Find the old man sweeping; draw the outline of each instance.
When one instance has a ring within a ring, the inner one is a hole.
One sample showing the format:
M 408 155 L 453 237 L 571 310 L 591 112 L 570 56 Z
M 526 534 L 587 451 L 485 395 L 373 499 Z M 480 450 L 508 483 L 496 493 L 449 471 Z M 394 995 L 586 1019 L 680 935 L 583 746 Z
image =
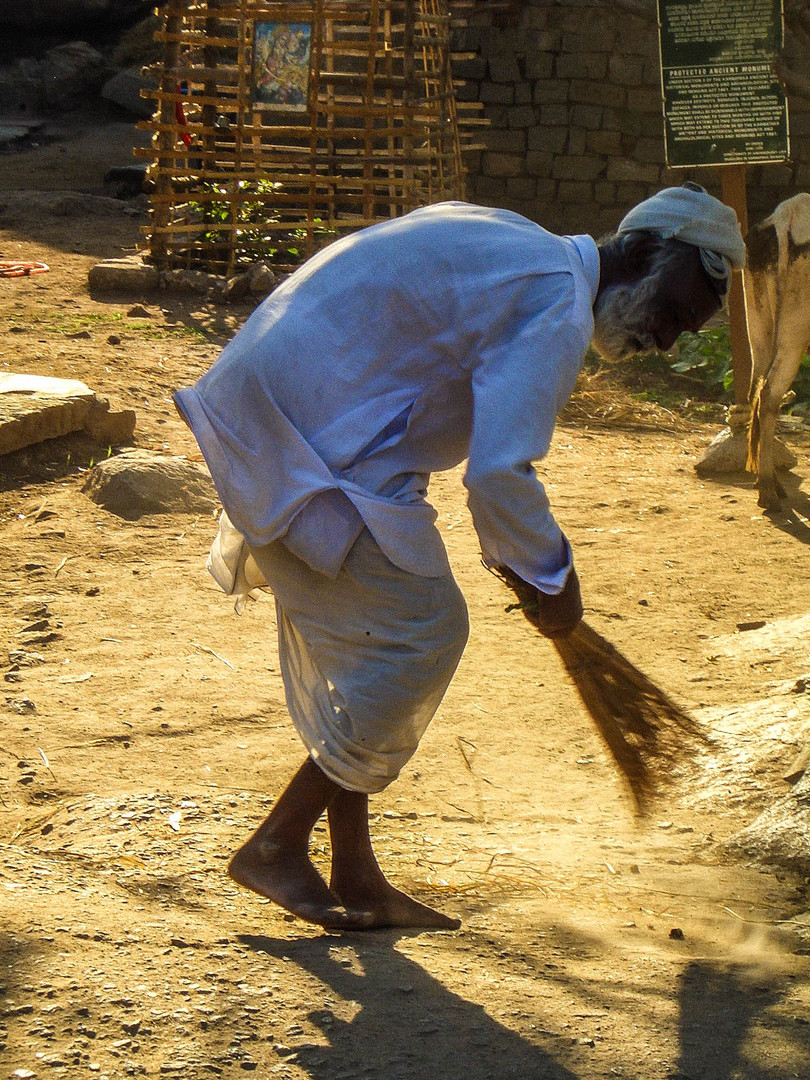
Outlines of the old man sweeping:
M 430 475 L 467 461 L 464 482 L 485 564 L 508 569 L 537 591 L 539 629 L 551 638 L 568 635 L 583 617 L 580 589 L 569 543 L 557 524 L 533 466 L 549 449 L 557 415 L 570 395 L 590 341 L 608 360 L 671 347 L 682 331 L 697 331 L 723 304 L 733 268 L 741 268 L 746 252 L 734 212 L 695 184 L 663 190 L 630 211 L 616 233 L 598 243 L 588 235 L 557 236 L 513 212 L 456 202 L 428 206 L 337 240 L 308 260 L 262 303 L 195 386 L 178 391 L 174 399 L 206 458 L 224 509 L 208 566 L 226 593 L 241 595 L 266 586 L 275 596 L 280 660 L 289 712 L 308 755 L 266 819 L 229 862 L 230 877 L 305 920 L 332 929 L 411 927 L 455 928 L 459 922 L 394 888 L 377 864 L 369 831 L 368 796 L 387 788 L 412 756 L 456 669 L 468 634 L 466 605 L 453 577 L 427 494 Z M 309 859 L 310 834 L 326 811 L 333 860 L 328 883 Z

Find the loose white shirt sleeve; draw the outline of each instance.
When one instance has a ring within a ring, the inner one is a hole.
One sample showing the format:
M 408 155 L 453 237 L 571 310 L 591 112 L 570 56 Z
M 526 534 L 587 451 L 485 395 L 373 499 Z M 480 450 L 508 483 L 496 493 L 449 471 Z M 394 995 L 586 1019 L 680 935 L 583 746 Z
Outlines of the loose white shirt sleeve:
M 573 390 L 583 350 L 583 325 L 572 310 L 571 280 L 568 274 L 547 275 L 542 282 L 543 306 L 534 307 L 530 295 L 525 319 L 510 339 L 484 354 L 473 372 L 473 425 L 465 484 L 469 491 L 468 501 L 487 566 L 504 565 L 549 594 L 561 591 L 571 564 L 570 546 L 553 517 L 544 488 L 536 476 L 533 464 L 547 455 L 558 414 Z

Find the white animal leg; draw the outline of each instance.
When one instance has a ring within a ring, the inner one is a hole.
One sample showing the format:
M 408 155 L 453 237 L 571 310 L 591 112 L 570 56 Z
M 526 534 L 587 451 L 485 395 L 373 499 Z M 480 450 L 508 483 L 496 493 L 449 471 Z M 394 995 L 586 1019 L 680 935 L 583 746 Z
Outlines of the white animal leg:
M 771 369 L 766 380 L 762 383 L 754 402 L 754 415 L 752 419 L 752 435 L 758 421 L 759 451 L 757 485 L 759 493 L 758 505 L 769 510 L 779 510 L 785 492 L 776 475 L 774 463 L 774 443 L 778 413 L 783 400 L 795 377 L 801 362 L 803 347 L 797 348 L 793 340 L 779 342 Z

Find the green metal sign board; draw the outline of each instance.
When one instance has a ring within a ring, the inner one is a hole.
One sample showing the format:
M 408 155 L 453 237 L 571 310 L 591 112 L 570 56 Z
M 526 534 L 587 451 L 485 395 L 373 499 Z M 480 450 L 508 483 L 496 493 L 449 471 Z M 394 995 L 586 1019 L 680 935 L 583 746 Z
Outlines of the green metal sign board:
M 677 167 L 786 161 L 789 157 L 789 139 L 786 97 L 772 71 L 773 60 L 783 44 L 783 0 L 658 0 L 658 15 L 667 165 Z

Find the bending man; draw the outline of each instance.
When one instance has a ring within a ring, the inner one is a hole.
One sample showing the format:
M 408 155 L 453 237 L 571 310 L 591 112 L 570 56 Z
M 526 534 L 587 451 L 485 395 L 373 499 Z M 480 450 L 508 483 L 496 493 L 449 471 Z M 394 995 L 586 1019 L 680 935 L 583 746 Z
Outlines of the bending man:
M 264 301 L 197 384 L 174 395 L 210 466 L 225 511 L 208 566 L 226 592 L 242 594 L 266 584 L 276 598 L 280 658 L 288 708 L 309 755 L 269 815 L 230 862 L 232 878 L 308 921 L 333 929 L 396 926 L 456 927 L 459 922 L 416 901 L 387 882 L 375 859 L 369 832 L 367 797 L 391 784 L 415 750 L 449 683 L 467 640 L 467 614 L 426 496 L 430 474 L 468 460 L 464 484 L 486 564 L 507 566 L 538 590 L 541 629 L 551 637 L 571 632 L 583 613 L 569 542 L 558 527 L 532 464 L 547 454 L 558 413 L 569 397 L 590 340 L 608 359 L 670 348 L 682 331 L 696 331 L 723 303 L 732 269 L 744 263 L 744 246 L 734 213 L 695 184 L 660 192 L 628 213 L 616 234 L 599 244 L 588 236 L 556 236 L 515 213 L 460 203 L 432 205 L 339 239 L 309 260 Z M 311 830 L 326 811 L 333 855 L 328 885 L 307 856 Z

